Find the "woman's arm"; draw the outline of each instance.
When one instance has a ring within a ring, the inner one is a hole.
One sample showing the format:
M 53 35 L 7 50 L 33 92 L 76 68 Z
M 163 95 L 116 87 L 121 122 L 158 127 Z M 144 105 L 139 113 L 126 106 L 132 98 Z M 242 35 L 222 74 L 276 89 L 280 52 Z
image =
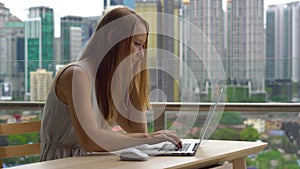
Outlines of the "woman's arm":
M 165 141 L 170 141 L 176 145 L 180 145 L 180 141 L 174 132 L 164 131 L 157 132 L 152 134 L 140 133 L 136 133 L 125 135 L 115 132 L 102 129 L 97 125 L 96 118 L 92 107 L 91 96 L 91 82 L 88 74 L 85 70 L 80 67 L 76 66 L 71 66 L 64 71 L 59 79 L 57 83 L 58 87 L 62 89 L 64 95 L 69 108 L 75 132 L 81 146 L 87 151 L 113 151 L 142 144 L 153 144 Z
M 129 97 L 130 99 L 130 104 L 132 104 L 132 105 L 128 107 L 129 111 L 130 112 L 124 112 L 122 113 L 118 112 L 118 115 L 116 120 L 118 124 L 119 125 L 128 133 L 147 133 L 147 126 L 146 113 L 141 106 L 142 106 L 140 99 L 139 101 L 138 93 L 138 89 L 136 83 L 134 83 L 132 91 Z

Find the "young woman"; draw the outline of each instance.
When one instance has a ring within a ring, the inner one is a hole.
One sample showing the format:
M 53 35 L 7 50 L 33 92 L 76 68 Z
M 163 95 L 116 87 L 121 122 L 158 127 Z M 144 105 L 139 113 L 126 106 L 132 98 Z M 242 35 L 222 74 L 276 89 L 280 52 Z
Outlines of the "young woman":
M 131 9 L 124 7 L 118 7 L 107 12 L 102 18 L 89 42 L 88 42 L 80 56 L 79 60 L 66 66 L 59 71 L 49 92 L 44 109 L 43 114 L 41 134 L 41 161 L 49 160 L 73 156 L 83 155 L 89 152 L 102 151 L 113 151 L 142 144 L 153 144 L 165 141 L 169 141 L 181 148 L 181 143 L 175 132 L 166 130 L 151 133 L 147 133 L 147 127 L 145 111 L 149 108 L 148 94 L 149 94 L 148 72 L 145 68 L 146 62 L 146 52 L 149 28 L 148 24 L 144 19 Z M 119 125 L 126 132 L 121 134 L 112 130 L 114 124 Z

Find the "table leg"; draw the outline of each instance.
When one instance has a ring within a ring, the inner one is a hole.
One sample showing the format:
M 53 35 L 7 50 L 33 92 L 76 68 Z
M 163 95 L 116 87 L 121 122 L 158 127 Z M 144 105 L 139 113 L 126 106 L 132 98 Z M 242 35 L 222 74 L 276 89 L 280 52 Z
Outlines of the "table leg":
M 236 159 L 232 161 L 233 167 L 233 169 L 247 169 L 246 163 L 246 159 L 244 158 L 238 158 L 240 159 Z

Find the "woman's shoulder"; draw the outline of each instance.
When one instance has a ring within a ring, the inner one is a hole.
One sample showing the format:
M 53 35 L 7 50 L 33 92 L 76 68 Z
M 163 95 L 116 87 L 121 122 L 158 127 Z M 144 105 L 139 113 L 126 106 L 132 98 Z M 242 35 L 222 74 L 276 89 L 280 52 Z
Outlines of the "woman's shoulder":
M 85 67 L 80 64 L 74 63 L 76 64 L 70 64 L 63 68 L 63 69 L 58 75 L 58 79 L 57 84 L 60 85 L 71 83 L 76 79 L 80 79 L 84 80 L 89 79 L 89 75 L 88 71 Z
M 68 78 L 72 78 L 77 73 L 81 75 L 88 75 L 88 72 L 86 68 L 83 64 L 75 63 L 71 63 L 73 64 L 70 64 L 64 67 L 63 71 L 60 74 L 60 76 L 63 76 Z

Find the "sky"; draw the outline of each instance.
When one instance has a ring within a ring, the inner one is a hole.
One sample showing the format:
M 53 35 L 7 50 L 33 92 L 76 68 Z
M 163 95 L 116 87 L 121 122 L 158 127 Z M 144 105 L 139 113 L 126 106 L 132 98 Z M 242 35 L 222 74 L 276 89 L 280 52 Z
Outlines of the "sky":
M 59 37 L 60 35 L 60 17 L 71 15 L 87 17 L 88 16 L 99 16 L 102 14 L 103 8 L 103 0 L 0 0 L 1 3 L 4 3 L 5 7 L 9 8 L 11 13 L 19 18 L 23 21 L 27 19 L 27 15 L 29 7 L 40 6 L 44 6 L 48 7 L 53 8 L 54 12 L 55 30 L 55 37 Z M 265 9 L 267 9 L 267 6 L 273 4 L 279 4 L 293 2 L 298 1 L 296 0 L 264 0 L 265 4 Z M 226 2 L 228 0 L 223 0 L 223 7 Z

